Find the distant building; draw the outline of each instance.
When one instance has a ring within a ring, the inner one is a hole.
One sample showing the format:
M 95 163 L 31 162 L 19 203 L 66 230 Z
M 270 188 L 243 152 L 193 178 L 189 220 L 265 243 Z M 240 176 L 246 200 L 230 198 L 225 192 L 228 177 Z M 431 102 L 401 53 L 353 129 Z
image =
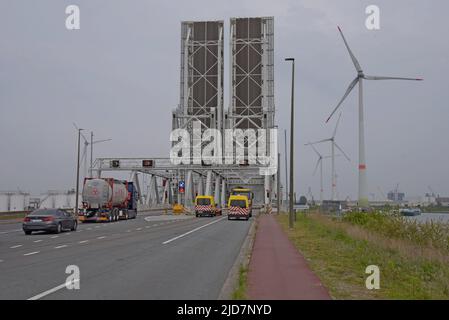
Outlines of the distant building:
M 343 201 L 335 200 L 337 201 L 331 200 L 323 200 L 323 202 L 320 208 L 321 211 L 324 212 L 328 213 L 333 212 L 337 212 L 348 208 L 348 206 L 347 201 Z
M 390 200 L 396 202 L 403 202 L 405 197 L 405 193 L 400 192 L 390 191 L 387 195 L 388 200 Z
M 442 206 L 449 206 L 449 197 L 437 197 L 436 199 L 437 205 Z

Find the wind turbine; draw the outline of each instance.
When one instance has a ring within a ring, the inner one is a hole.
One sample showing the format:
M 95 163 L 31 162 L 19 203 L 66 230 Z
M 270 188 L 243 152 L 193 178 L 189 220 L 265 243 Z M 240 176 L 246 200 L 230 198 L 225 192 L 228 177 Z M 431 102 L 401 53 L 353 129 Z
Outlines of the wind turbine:
M 363 80 L 406 80 L 419 81 L 424 80 L 419 78 L 390 77 L 380 76 L 371 76 L 365 75 L 358 61 L 352 52 L 346 40 L 340 27 L 337 27 L 340 33 L 348 52 L 357 72 L 357 76 L 350 84 L 342 99 L 339 102 L 326 121 L 326 123 L 328 122 L 340 106 L 358 82 L 359 88 L 359 160 L 359 168 L 358 195 L 359 207 L 367 207 L 369 203 L 367 191 L 366 165 L 365 156 L 364 122 L 363 97 Z
M 333 134 L 330 138 L 325 139 L 311 143 L 305 144 L 312 146 L 316 144 L 327 142 L 331 142 L 331 155 L 330 157 L 332 161 L 332 179 L 331 177 L 332 185 L 332 194 L 331 198 L 332 200 L 336 200 L 336 184 L 335 163 L 335 146 L 341 152 L 348 161 L 350 161 L 350 159 L 342 149 L 335 141 L 335 138 L 340 120 L 341 116 L 341 112 L 340 114 L 336 124 Z M 315 147 L 314 150 L 316 150 Z
M 96 144 L 113 140 L 111 139 L 106 139 L 93 141 L 94 134 L 91 130 L 90 141 L 87 139 L 85 135 L 81 132 L 81 137 L 83 138 L 84 142 L 84 146 L 82 155 L 81 160 L 81 162 L 84 162 L 84 176 L 87 177 L 88 173 L 87 157 L 88 149 L 89 145 L 91 147 L 90 154 L 90 176 L 92 176 L 93 155 L 93 145 Z M 77 124 L 73 123 L 74 127 L 78 129 Z
M 323 200 L 323 190 L 324 192 L 323 185 L 323 167 L 322 163 L 323 159 L 327 159 L 332 157 L 328 156 L 324 157 L 320 154 L 313 144 L 310 143 L 306 145 L 310 145 L 316 154 L 317 154 L 318 158 L 313 174 L 314 176 L 316 173 L 318 168 L 320 168 L 320 204 L 322 204 Z

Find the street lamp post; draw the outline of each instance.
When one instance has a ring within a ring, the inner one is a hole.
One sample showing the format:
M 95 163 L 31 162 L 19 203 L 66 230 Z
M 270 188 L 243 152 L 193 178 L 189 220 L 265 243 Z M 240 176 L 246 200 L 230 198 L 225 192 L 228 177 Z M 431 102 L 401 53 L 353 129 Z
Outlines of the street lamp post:
M 290 137 L 290 180 L 289 189 L 290 193 L 289 206 L 289 227 L 293 229 L 294 221 L 293 203 L 294 199 L 293 195 L 294 193 L 294 90 L 295 68 L 295 58 L 286 58 L 285 61 L 292 61 L 292 77 L 291 82 L 292 80 L 291 95 L 291 114 Z
M 76 189 L 75 210 L 75 214 L 78 215 L 79 207 L 79 184 L 80 164 L 80 147 L 81 131 L 84 129 L 79 129 L 78 127 L 78 138 L 77 157 L 77 167 L 76 174 L 77 178 L 76 183 Z

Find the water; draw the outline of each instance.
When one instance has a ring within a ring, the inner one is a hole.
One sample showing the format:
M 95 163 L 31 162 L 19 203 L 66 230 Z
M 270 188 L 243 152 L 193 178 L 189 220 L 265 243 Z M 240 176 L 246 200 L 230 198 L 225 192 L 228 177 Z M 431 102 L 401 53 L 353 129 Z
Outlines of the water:
M 449 223 L 449 213 L 422 213 L 421 215 L 415 216 L 408 216 L 404 218 L 415 220 L 418 222 L 423 223 L 432 221 L 435 222 Z

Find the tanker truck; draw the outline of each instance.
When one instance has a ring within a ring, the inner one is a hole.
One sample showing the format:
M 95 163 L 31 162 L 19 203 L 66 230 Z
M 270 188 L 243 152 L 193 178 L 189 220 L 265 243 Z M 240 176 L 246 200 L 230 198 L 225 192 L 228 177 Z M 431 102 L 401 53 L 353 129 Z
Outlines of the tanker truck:
M 82 202 L 83 208 L 79 213 L 79 220 L 82 222 L 112 222 L 120 220 L 135 219 L 137 215 L 137 192 L 132 182 L 118 180 L 111 178 L 85 178 L 83 186 L 82 197 Z

